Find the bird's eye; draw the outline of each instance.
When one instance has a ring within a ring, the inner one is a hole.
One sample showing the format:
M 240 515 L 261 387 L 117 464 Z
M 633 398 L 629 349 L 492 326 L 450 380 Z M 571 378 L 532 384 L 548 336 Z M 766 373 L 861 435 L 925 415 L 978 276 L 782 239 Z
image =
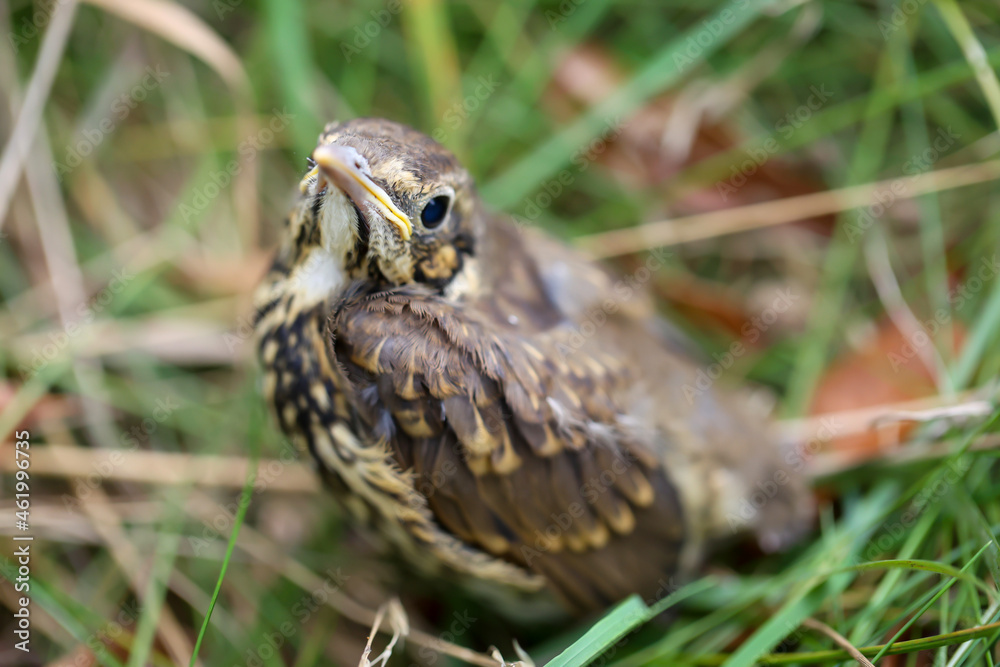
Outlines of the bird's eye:
M 421 220 L 424 226 L 429 229 L 433 229 L 437 227 L 444 221 L 449 205 L 449 197 L 442 195 L 433 198 L 426 204 L 421 213 Z

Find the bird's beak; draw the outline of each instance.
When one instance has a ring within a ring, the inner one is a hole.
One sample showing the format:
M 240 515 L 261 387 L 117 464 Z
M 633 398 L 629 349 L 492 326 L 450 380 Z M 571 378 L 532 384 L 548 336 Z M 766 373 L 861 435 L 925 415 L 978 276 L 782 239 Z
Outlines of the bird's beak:
M 407 215 L 397 207 L 387 193 L 374 182 L 366 159 L 355 148 L 348 146 L 330 144 L 317 147 L 311 157 L 317 163 L 318 177 L 334 184 L 346 194 L 360 210 L 366 213 L 376 212 L 391 223 L 395 225 L 404 241 L 412 236 L 412 225 Z

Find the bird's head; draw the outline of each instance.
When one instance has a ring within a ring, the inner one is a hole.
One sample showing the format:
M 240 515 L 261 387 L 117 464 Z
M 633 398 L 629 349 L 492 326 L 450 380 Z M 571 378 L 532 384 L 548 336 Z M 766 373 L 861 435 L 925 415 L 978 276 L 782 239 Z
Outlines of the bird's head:
M 465 268 L 474 251 L 478 199 L 472 178 L 449 151 L 420 132 L 387 120 L 364 118 L 327 125 L 311 158 L 311 168 L 300 183 L 301 196 L 289 218 L 282 260 L 289 267 L 289 276 L 314 297 L 322 298 L 354 281 L 367 281 L 379 289 L 417 282 L 444 293 Z

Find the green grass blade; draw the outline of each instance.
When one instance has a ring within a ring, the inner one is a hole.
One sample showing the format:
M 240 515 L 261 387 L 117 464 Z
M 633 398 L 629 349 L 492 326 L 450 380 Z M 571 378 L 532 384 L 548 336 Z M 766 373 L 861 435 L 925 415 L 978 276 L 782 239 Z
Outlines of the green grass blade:
M 153 644 L 162 606 L 165 600 L 170 572 L 174 568 L 179 544 L 182 514 L 174 503 L 169 503 L 165 510 L 171 514 L 161 527 L 159 543 L 156 548 L 156 555 L 143 599 L 145 603 L 136 628 L 128 662 L 128 667 L 140 667 L 146 664 Z
M 266 20 L 265 25 L 270 45 L 270 54 L 275 67 L 275 74 L 283 98 L 296 118 L 291 127 L 297 151 L 307 156 L 311 153 L 322 124 L 326 119 L 317 118 L 318 106 L 315 94 L 317 87 L 311 53 L 305 7 L 300 0 L 267 0 L 263 3 Z
M 966 17 L 955 0 L 935 0 L 935 4 L 949 30 L 962 50 L 963 54 L 975 73 L 976 79 L 984 95 L 998 129 L 1000 129 L 1000 83 L 995 72 L 988 65 L 985 50 L 973 31 Z
M 570 161 L 573 154 L 583 145 L 601 132 L 606 125 L 621 116 L 629 114 L 654 95 L 667 89 L 681 79 L 683 75 L 721 48 L 751 23 L 764 8 L 772 4 L 769 0 L 750 1 L 745 8 L 735 10 L 728 6 L 695 25 L 663 49 L 627 84 L 602 103 L 594 107 L 497 177 L 483 188 L 483 196 L 494 205 L 500 208 L 508 207 L 523 198 Z M 706 25 L 722 26 L 706 45 L 689 54 L 690 43 L 700 46 L 697 38 L 707 31 Z
M 960 644 L 981 638 L 993 636 L 1000 631 L 1000 622 L 975 627 L 949 633 L 889 644 L 861 647 L 857 649 L 867 657 L 873 657 L 884 651 L 883 655 L 900 655 Z M 838 649 L 806 652 L 775 653 L 761 656 L 757 662 L 761 665 L 811 665 L 849 660 L 850 656 L 846 651 Z M 724 654 L 693 656 L 685 662 L 690 665 L 709 666 L 724 665 L 728 656 Z
M 587 664 L 601 655 L 626 634 L 646 621 L 650 616 L 650 610 L 639 596 L 633 595 L 619 604 L 594 625 L 579 639 L 548 663 L 546 667 L 580 667 Z
M 939 591 L 915 614 L 905 623 L 899 629 L 888 643 L 873 657 L 872 661 L 874 662 L 881 658 L 891 647 L 893 643 L 909 629 L 937 599 L 950 589 L 959 579 L 955 578 L 942 584 Z M 983 546 L 975 556 L 961 570 L 963 573 L 973 565 L 992 543 L 991 542 Z
M 245 518 L 252 496 L 256 474 L 258 455 L 258 448 L 252 444 L 252 450 L 247 477 L 240 496 L 239 506 L 225 554 L 209 606 L 199 632 L 189 665 L 194 667 L 199 651 L 220 593 L 222 585 L 238 536 L 240 528 Z
M 808 330 L 799 349 L 789 384 L 784 413 L 789 416 L 802 414 L 809 404 L 826 363 L 829 349 L 842 318 L 845 298 L 858 256 L 861 237 L 851 232 L 858 219 L 853 210 L 838 215 L 837 227 L 824 261 L 821 285 L 809 318 Z M 847 185 L 854 185 L 874 180 L 881 165 L 890 136 L 892 120 L 889 116 L 869 115 L 861 130 L 847 173 Z M 883 52 L 874 84 L 876 88 L 887 80 L 891 72 L 889 54 Z
M 902 569 L 927 571 L 958 579 L 974 585 L 989 597 L 995 597 L 995 592 L 978 579 L 955 567 L 934 561 L 917 559 L 889 559 L 891 560 L 875 561 L 847 567 L 842 571 L 854 571 L 858 572 L 887 569 Z
M 725 667 L 751 667 L 761 657 L 777 645 L 821 605 L 824 600 L 845 590 L 852 580 L 850 575 L 835 575 L 824 580 L 820 576 L 797 587 L 777 612 L 761 625 L 725 662 Z M 866 538 L 874 528 L 881 514 L 881 509 L 891 498 L 893 490 L 886 486 L 874 492 L 854 507 L 848 523 L 842 526 L 838 533 L 830 536 L 824 549 L 817 549 L 816 558 L 828 564 L 851 559 L 861 552 Z
M 89 647 L 96 638 L 96 632 L 90 631 L 80 619 L 94 616 L 86 606 L 52 588 L 36 575 L 30 583 L 30 592 L 32 603 L 40 606 L 63 628 L 75 639 L 82 644 Z M 13 582 L 18 575 L 17 565 L 0 554 L 0 574 L 9 582 Z M 122 663 L 109 652 L 101 647 L 99 658 L 106 667 L 123 667 Z M 102 618 L 92 618 L 92 627 L 98 627 L 106 621 Z

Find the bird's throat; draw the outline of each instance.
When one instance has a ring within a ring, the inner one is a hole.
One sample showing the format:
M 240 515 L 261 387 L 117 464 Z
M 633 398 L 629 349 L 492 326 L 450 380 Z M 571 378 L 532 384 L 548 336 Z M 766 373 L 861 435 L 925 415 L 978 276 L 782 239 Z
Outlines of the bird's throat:
M 348 283 L 344 270 L 344 260 L 326 249 L 317 247 L 313 249 L 305 260 L 297 265 L 288 277 L 290 291 L 294 292 L 300 304 L 304 307 L 324 302 L 342 292 Z

